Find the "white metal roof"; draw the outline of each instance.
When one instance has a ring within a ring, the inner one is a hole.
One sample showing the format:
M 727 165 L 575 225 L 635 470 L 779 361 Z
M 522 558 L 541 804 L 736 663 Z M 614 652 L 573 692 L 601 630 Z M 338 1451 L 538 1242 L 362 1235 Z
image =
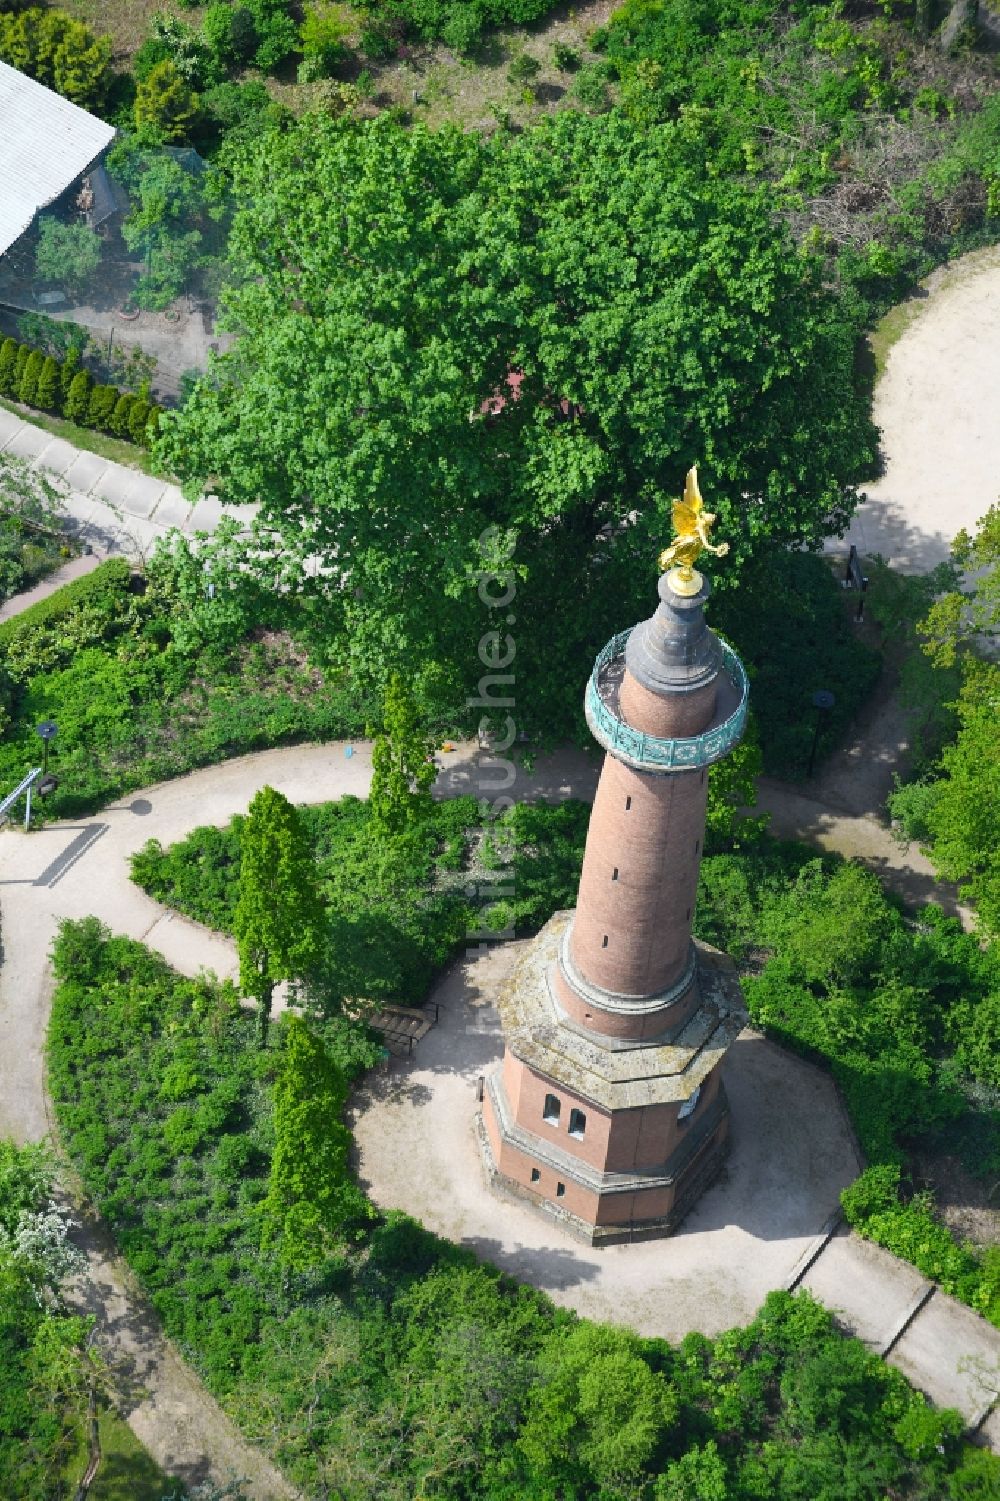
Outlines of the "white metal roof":
M 113 140 L 116 129 L 8 65 L 0 62 L 0 254 L 4 253 L 30 225 L 36 213 L 59 196 Z

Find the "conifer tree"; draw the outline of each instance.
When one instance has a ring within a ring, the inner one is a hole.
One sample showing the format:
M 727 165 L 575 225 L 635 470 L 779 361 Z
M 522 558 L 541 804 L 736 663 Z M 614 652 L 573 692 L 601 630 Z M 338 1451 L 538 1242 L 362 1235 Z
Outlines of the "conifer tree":
M 85 370 L 79 370 L 72 379 L 68 389 L 65 406 L 65 414 L 68 419 L 83 424 L 86 420 L 90 399 L 91 375 Z
M 384 697 L 383 729 L 374 742 L 372 754 L 373 773 L 369 799 L 373 823 L 378 831 L 391 835 L 398 834 L 421 817 L 430 800 L 430 790 L 438 773 L 433 761 L 434 739 L 421 725 L 412 693 L 400 674 L 393 674 Z
M 326 917 L 318 886 L 314 854 L 297 809 L 280 793 L 267 785 L 253 797 L 242 831 L 239 894 L 233 929 L 239 952 L 241 990 L 258 1003 L 258 1039 L 261 1047 L 266 1046 L 274 987 L 281 981 L 301 978 L 315 965 L 324 941 Z
M 291 1014 L 283 1023 L 284 1036 L 274 1094 L 275 1145 L 271 1165 L 269 1191 L 263 1205 L 265 1247 L 276 1243 L 281 1261 L 293 1270 L 304 1270 L 322 1261 L 338 1231 L 347 1219 L 371 1216 L 370 1206 L 350 1176 L 348 1163 L 351 1135 L 341 1118 L 346 1096 L 345 1080 L 321 1041 L 302 1018 Z
M 36 405 L 39 380 L 44 362 L 44 356 L 38 351 L 32 351 L 25 363 L 18 390 L 18 400 L 27 405 Z
M 39 375 L 36 399 L 37 406 L 45 411 L 55 411 L 59 403 L 59 386 L 60 366 L 58 361 L 51 355 L 45 358 Z
M 14 390 L 14 377 L 18 348 L 16 340 L 9 337 L 0 346 L 0 393 L 9 394 Z

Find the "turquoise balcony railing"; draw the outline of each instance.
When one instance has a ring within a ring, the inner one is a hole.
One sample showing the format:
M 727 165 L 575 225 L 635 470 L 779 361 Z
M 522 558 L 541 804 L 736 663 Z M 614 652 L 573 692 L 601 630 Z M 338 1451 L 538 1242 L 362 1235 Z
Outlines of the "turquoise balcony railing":
M 742 662 L 727 644 L 721 643 L 724 670 L 737 694 L 737 706 L 725 720 L 697 736 L 663 740 L 637 731 L 622 720 L 601 694 L 601 679 L 605 669 L 617 658 L 622 657 L 631 631 L 624 631 L 611 639 L 596 659 L 587 690 L 585 705 L 588 724 L 596 739 L 617 758 L 640 769 L 665 772 L 703 768 L 719 760 L 731 751 L 741 739 L 745 729 L 748 709 L 748 682 Z

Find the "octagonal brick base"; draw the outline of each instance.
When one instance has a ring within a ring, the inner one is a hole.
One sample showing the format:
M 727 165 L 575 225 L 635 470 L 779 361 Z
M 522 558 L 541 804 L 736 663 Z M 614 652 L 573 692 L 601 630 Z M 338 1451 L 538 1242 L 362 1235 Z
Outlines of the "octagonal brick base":
M 497 1072 L 487 1078 L 482 1110 L 475 1121 L 487 1181 L 494 1191 L 528 1202 L 574 1236 L 596 1246 L 671 1235 L 719 1172 L 727 1156 L 729 1133 L 728 1102 L 720 1081 L 714 1101 L 685 1144 L 684 1151 L 674 1154 L 662 1173 L 599 1173 L 551 1147 L 550 1143 L 521 1129 L 511 1120 L 503 1092 L 502 1076 Z M 531 1180 L 532 1170 L 540 1174 L 535 1185 Z M 564 1192 L 557 1197 L 557 1184 L 562 1184 Z

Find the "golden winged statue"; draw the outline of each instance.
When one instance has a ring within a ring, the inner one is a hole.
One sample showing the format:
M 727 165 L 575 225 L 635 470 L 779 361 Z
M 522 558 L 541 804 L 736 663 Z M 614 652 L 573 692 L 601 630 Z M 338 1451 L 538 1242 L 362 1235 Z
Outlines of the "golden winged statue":
M 707 512 L 698 485 L 697 464 L 688 470 L 683 498 L 672 505 L 672 520 L 675 536 L 671 545 L 660 554 L 659 564 L 662 569 L 673 568 L 672 584 L 677 593 L 694 595 L 700 589 L 702 580 L 693 565 L 704 550 L 720 557 L 729 552 L 729 543 L 713 545 L 709 539 L 709 532 L 716 518 L 715 513 Z

